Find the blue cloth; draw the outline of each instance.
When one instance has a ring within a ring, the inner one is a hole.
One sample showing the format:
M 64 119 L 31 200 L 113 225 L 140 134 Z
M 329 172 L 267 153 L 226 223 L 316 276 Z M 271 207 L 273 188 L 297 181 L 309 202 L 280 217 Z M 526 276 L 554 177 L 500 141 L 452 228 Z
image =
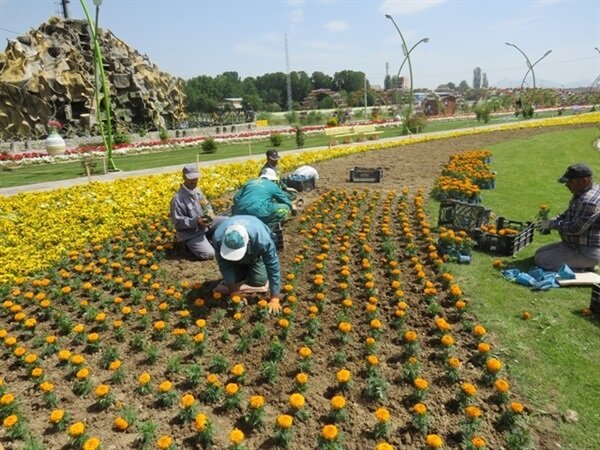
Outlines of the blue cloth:
M 523 272 L 517 268 L 503 270 L 501 273 L 506 279 L 531 288 L 533 290 L 546 290 L 553 288 L 560 287 L 557 281 L 557 278 L 566 279 L 575 279 L 575 273 L 565 264 L 560 267 L 558 272 L 545 271 L 538 267 L 534 267 L 527 272 Z

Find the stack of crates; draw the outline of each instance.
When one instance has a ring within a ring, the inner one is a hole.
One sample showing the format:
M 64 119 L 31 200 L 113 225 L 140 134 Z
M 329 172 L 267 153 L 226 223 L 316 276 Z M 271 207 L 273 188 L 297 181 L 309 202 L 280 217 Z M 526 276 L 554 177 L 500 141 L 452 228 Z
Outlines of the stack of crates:
M 481 205 L 454 200 L 445 200 L 440 203 L 438 219 L 438 227 L 442 227 L 454 230 L 464 230 L 470 235 L 484 224 L 488 223 L 493 212 Z
M 499 217 L 496 223 L 496 232 L 493 234 L 479 230 L 473 236 L 479 247 L 483 250 L 499 254 L 505 256 L 512 256 L 532 242 L 534 234 L 534 222 L 523 222 L 508 220 L 503 217 Z M 512 230 L 512 233 L 506 233 L 500 234 L 502 230 Z

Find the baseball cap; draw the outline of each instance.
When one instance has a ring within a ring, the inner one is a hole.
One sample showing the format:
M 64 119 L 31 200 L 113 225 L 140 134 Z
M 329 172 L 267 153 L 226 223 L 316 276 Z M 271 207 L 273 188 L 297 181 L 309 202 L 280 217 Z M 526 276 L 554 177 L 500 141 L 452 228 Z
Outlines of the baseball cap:
M 592 176 L 592 171 L 590 167 L 585 164 L 581 163 L 577 163 L 569 166 L 566 170 L 562 177 L 557 180 L 560 183 L 565 183 L 573 179 L 580 178 L 588 177 Z
M 264 178 L 268 179 L 272 181 L 277 181 L 279 178 L 275 170 L 271 168 L 267 168 L 265 169 L 264 169 L 260 176 L 260 178 Z
M 199 177 L 199 173 L 196 164 L 188 164 L 183 167 L 183 171 L 182 172 L 185 179 L 189 180 L 198 179 Z
M 280 158 L 280 157 L 277 151 L 273 149 L 271 149 L 266 152 L 267 159 L 268 158 L 272 160 L 279 160 Z
M 240 224 L 232 224 L 225 231 L 223 239 L 221 244 L 220 251 L 221 256 L 226 260 L 233 261 L 239 261 L 244 257 L 249 240 L 248 232 L 244 226 Z

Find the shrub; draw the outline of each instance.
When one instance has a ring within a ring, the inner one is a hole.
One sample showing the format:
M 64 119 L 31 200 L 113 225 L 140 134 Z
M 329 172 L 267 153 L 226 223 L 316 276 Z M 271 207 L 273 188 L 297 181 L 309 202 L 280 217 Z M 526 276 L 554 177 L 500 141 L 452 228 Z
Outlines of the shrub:
M 129 144 L 131 143 L 131 136 L 128 134 L 119 132 L 114 135 L 113 140 L 114 145 Z
M 161 127 L 159 133 L 159 139 L 164 142 L 168 141 L 169 137 L 169 134 L 167 129 L 163 127 Z
M 296 127 L 295 132 L 295 136 L 296 144 L 298 148 L 302 148 L 304 145 L 305 141 L 305 137 L 303 129 L 300 127 Z
M 217 150 L 217 144 L 214 140 L 213 138 L 207 138 L 206 140 L 202 142 L 201 147 L 203 153 L 215 153 Z
M 337 117 L 332 117 L 327 120 L 327 126 L 337 126 L 339 122 Z
M 274 133 L 270 135 L 270 141 L 272 145 L 272 146 L 277 147 L 281 146 L 283 139 L 282 135 L 278 133 Z
M 426 125 L 427 121 L 425 116 L 421 114 L 415 114 L 405 119 L 405 131 L 409 131 L 411 133 L 418 133 L 423 131 Z

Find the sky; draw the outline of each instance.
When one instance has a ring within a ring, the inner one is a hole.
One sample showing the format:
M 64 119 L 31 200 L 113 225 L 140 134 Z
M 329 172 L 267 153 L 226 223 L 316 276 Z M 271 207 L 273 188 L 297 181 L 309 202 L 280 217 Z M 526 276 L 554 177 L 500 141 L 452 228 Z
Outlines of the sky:
M 528 69 L 524 55 L 506 42 L 515 43 L 533 64 L 548 51 L 553 51 L 534 66 L 537 87 L 560 87 L 589 86 L 600 74 L 600 20 L 600 0 L 233 0 L 103 0 L 99 16 L 99 27 L 111 30 L 118 38 L 148 57 L 163 71 L 184 79 L 202 75 L 216 76 L 226 71 L 237 71 L 241 78 L 275 72 L 303 71 L 310 75 L 316 70 L 332 76 L 343 69 L 365 72 L 370 84 L 382 86 L 386 74 L 395 75 L 404 59 L 401 36 L 386 13 L 393 17 L 409 49 L 423 38 L 430 38 L 416 46 L 410 53 L 414 87 L 434 88 L 449 81 L 458 84 L 464 79 L 472 87 L 474 69 L 479 66 L 486 75 L 490 86 L 519 87 Z M 4 49 L 7 40 L 36 27 L 53 15 L 61 15 L 59 0 L 0 0 L 0 49 Z M 85 18 L 80 0 L 69 0 L 71 18 Z M 404 64 L 401 75 L 409 77 L 408 64 Z M 93 13 L 95 8 L 91 0 L 84 0 Z M 528 86 L 532 85 L 531 73 L 525 81 Z M 288 55 L 286 59 L 286 35 Z

